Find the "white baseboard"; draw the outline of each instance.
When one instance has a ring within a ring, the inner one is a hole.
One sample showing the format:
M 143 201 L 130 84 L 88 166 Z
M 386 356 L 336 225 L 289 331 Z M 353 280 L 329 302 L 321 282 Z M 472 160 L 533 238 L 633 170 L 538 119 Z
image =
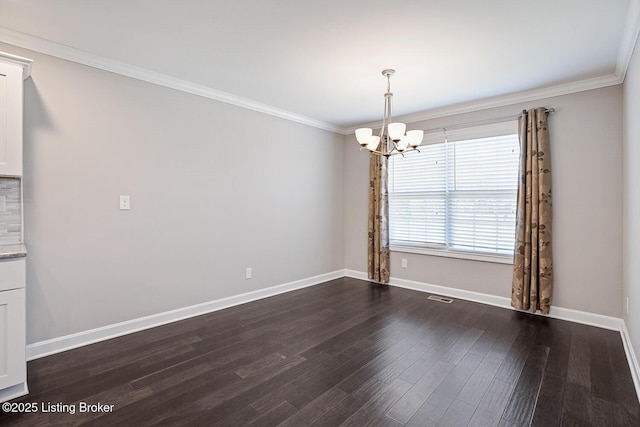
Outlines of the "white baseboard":
M 0 391 L 0 402 L 4 402 L 23 396 L 28 394 L 28 389 L 27 384 L 28 383 L 24 382 L 1 390 Z
M 263 289 L 208 302 L 114 324 L 27 345 L 27 360 L 32 360 L 64 351 L 181 320 L 299 289 L 319 284 L 345 276 L 368 281 L 366 273 L 354 270 L 345 269 L 315 276 Z M 559 307 L 551 307 L 550 317 L 603 328 L 620 331 L 625 351 L 637 393 L 640 397 L 640 369 L 623 319 Z M 389 284 L 398 287 L 472 301 L 513 310 L 509 298 L 392 277 Z M 26 393 L 26 389 L 14 390 L 16 397 Z
M 510 304 L 510 299 L 505 297 L 471 291 L 426 283 L 391 277 L 389 285 L 413 290 L 441 295 L 476 302 L 508 309 L 515 310 Z M 613 317 L 560 307 L 551 306 L 550 315 L 539 315 L 603 328 L 611 330 L 621 331 L 623 322 L 620 318 Z M 365 280 L 368 280 L 366 273 L 347 269 L 344 274 L 349 277 Z
M 631 373 L 637 395 L 640 400 L 640 367 L 632 345 L 630 339 L 626 325 L 626 323 L 622 320 L 622 327 L 620 331 L 625 352 L 627 358 Z
M 560 307 L 551 307 L 549 315 L 539 315 L 612 330 L 620 332 L 625 352 L 638 399 L 640 400 L 640 366 L 634 352 L 624 320 L 619 318 Z M 419 291 L 472 301 L 517 311 L 510 304 L 510 298 L 459 289 L 425 283 L 391 277 L 389 285 Z M 346 269 L 345 276 L 363 280 L 369 280 L 366 273 L 358 271 Z
M 131 320 L 76 333 L 27 345 L 27 360 L 32 360 L 86 345 L 185 319 L 265 298 L 318 284 L 345 276 L 344 269 L 323 274 L 271 287 L 199 304 Z

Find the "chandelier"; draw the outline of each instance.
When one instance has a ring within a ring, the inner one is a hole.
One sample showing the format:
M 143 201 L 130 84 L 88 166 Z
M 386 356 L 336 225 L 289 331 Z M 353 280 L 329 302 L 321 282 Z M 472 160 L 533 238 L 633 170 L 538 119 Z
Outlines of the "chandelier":
M 392 69 L 384 69 L 381 74 L 387 78 L 387 91 L 384 95 L 385 101 L 385 107 L 382 124 L 379 135 L 373 135 L 373 130 L 370 128 L 360 128 L 355 131 L 356 138 L 362 149 L 366 148 L 373 154 L 387 157 L 398 154 L 403 154 L 409 151 L 419 151 L 417 147 L 421 144 L 425 132 L 421 130 L 410 130 L 405 133 L 406 127 L 405 123 L 392 122 L 392 99 L 393 95 L 390 91 L 390 78 L 396 71 Z

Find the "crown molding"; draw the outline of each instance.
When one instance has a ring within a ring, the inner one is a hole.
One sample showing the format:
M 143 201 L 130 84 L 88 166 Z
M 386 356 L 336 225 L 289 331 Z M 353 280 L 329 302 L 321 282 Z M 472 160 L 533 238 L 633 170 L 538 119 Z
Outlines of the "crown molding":
M 607 75 L 549 87 L 525 91 L 488 98 L 427 110 L 420 112 L 396 117 L 395 119 L 404 123 L 411 123 L 478 111 L 532 101 L 605 87 L 620 84 L 624 81 L 619 76 L 611 74 Z M 380 120 L 377 121 L 350 127 L 346 129 L 345 135 L 355 132 L 355 129 L 362 127 L 370 127 L 375 128 L 380 126 Z
M 625 26 L 622 41 L 619 49 L 616 66 L 616 75 L 620 76 L 621 80 L 624 81 L 628 67 L 640 34 L 640 0 L 631 0 L 627 16 L 627 20 Z
M 145 69 L 90 53 L 44 39 L 9 29 L 4 27 L 0 27 L 0 41 L 12 45 L 106 71 L 169 88 L 233 105 L 317 128 L 337 133 L 341 133 L 345 130 L 340 127 L 308 117 L 287 111 L 282 109 L 191 82 Z
M 410 123 L 461 114 L 537 100 L 610 86 L 624 83 L 625 76 L 637 42 L 640 37 L 640 0 L 631 0 L 621 43 L 619 49 L 614 74 L 607 75 L 559 85 L 499 96 L 431 109 L 420 112 L 397 117 L 395 118 L 405 123 Z M 381 122 L 379 121 L 348 127 L 342 133 L 346 135 L 353 133 L 357 128 L 364 127 L 377 128 Z
M 15 55 L 4 52 L 0 52 L 0 60 L 21 66 L 23 69 L 23 80 L 26 80 L 30 75 L 33 60 L 31 59 Z
M 96 55 L 77 49 L 0 26 L 0 41 L 5 43 L 121 75 L 244 108 L 321 129 L 344 135 L 352 134 L 359 127 L 379 127 L 379 121 L 348 127 L 331 124 L 242 97 L 184 80 Z M 537 100 L 589 90 L 615 85 L 623 83 L 630 60 L 640 33 L 640 0 L 631 0 L 623 37 L 618 54 L 615 74 L 607 75 L 559 85 L 498 96 L 432 109 L 397 117 L 405 123 L 410 123 L 461 114 Z M 25 72 L 30 71 L 30 63 Z

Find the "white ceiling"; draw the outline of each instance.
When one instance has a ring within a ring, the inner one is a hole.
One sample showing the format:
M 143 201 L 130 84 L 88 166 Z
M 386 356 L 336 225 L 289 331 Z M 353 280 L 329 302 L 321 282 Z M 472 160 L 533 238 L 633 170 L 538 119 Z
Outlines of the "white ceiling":
M 623 73 L 630 53 L 630 33 L 636 34 L 637 19 L 628 17 L 636 10 L 638 0 L 455 0 L 409 0 L 392 2 L 377 0 L 65 0 L 0 0 L 0 27 L 10 31 L 11 39 L 0 40 L 15 44 L 14 38 L 36 36 L 23 47 L 38 49 L 42 39 L 243 98 L 342 128 L 381 119 L 386 82 L 380 73 L 385 67 L 398 70 L 391 82 L 394 95 L 394 114 L 401 115 L 514 93 L 533 90 Z

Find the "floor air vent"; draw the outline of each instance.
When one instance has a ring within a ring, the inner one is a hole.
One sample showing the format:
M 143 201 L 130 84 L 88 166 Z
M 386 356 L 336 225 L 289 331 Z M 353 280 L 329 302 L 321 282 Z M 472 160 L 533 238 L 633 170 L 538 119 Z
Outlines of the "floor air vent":
M 449 304 L 453 302 L 455 300 L 448 298 L 439 296 L 431 295 L 428 298 L 428 299 Z

